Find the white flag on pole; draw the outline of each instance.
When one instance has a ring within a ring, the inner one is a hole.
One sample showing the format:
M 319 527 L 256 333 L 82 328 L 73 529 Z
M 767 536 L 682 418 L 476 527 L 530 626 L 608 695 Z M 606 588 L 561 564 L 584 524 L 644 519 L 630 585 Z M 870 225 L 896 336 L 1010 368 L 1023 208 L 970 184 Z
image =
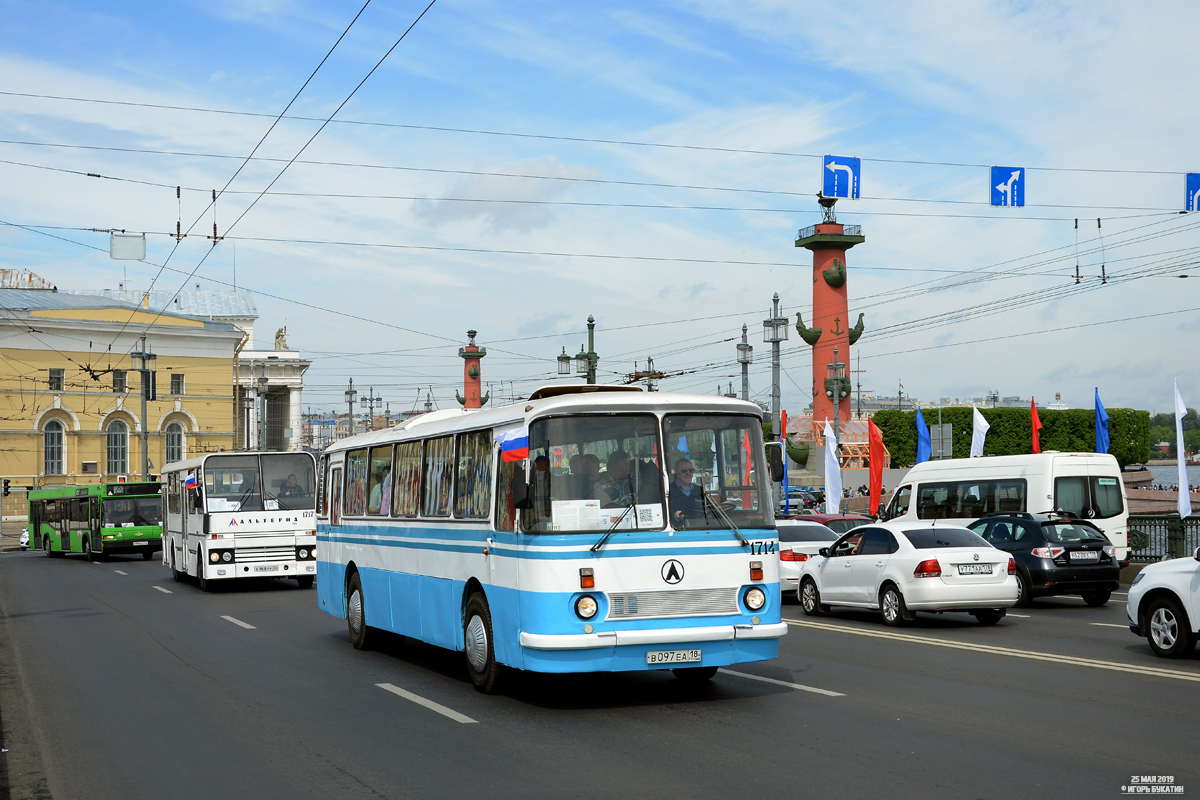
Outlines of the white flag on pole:
M 973 408 L 973 430 L 970 457 L 979 457 L 983 456 L 984 441 L 990 425 L 981 413 L 978 408 Z
M 1177 441 L 1178 476 L 1178 511 L 1181 518 L 1186 518 L 1192 514 L 1190 495 L 1190 489 L 1186 466 L 1186 460 L 1182 425 L 1182 421 L 1187 411 L 1178 389 L 1178 381 L 1176 377 L 1174 392 Z
M 840 514 L 840 502 L 842 498 L 843 490 L 840 472 L 840 461 L 838 457 L 838 445 L 828 419 L 825 424 L 824 434 L 826 443 L 825 454 L 825 486 L 826 514 Z

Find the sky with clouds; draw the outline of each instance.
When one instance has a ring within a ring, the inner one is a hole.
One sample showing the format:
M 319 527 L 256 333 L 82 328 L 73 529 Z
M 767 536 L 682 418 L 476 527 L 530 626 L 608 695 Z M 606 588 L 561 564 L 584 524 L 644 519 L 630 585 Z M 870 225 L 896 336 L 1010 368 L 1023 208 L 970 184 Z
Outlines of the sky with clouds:
M 1189 405 L 1200 405 L 1200 216 L 1184 214 L 1185 172 L 1200 171 L 1194 32 L 1200 28 L 1200 5 L 1168 2 L 1153 12 L 1117 2 L 811 3 L 777 0 L 576 3 L 439 0 L 311 143 L 304 146 L 426 6 L 427 1 L 373 0 L 215 205 L 221 244 L 210 247 L 212 190 L 223 188 L 362 6 L 361 2 L 285 0 L 123 3 L 0 0 L 0 222 L 0 266 L 30 270 L 64 288 L 230 288 L 254 291 L 263 334 L 287 324 L 289 345 L 311 359 L 304 404 L 314 410 L 340 407 L 347 378 L 403 409 L 430 388 L 440 407 L 454 406 L 467 328 L 490 350 L 482 369 L 494 397 L 520 396 L 556 378 L 555 355 L 579 351 L 588 314 L 596 316 L 601 380 L 618 380 L 653 357 L 664 389 L 710 393 L 740 379 L 734 344 L 746 324 L 754 346 L 751 397 L 769 399 L 770 361 L 761 326 L 777 291 L 786 313 L 811 319 L 811 255 L 794 247 L 797 229 L 817 222 L 822 153 L 862 157 L 862 199 L 838 203 L 838 221 L 862 225 L 867 240 L 849 253 L 849 312 L 866 314 L 866 331 L 852 353 L 863 390 L 894 396 L 898 385 L 922 401 L 983 396 L 988 390 L 1087 407 L 1097 386 L 1107 406 L 1169 410 L 1174 377 Z M 783 405 L 796 414 L 810 401 L 811 351 L 793 332 L 783 351 Z M 1026 207 L 990 208 L 988 164 L 1027 167 Z M 106 236 L 91 229 L 147 232 L 146 263 L 109 260 Z M 176 219 L 193 233 L 175 248 Z

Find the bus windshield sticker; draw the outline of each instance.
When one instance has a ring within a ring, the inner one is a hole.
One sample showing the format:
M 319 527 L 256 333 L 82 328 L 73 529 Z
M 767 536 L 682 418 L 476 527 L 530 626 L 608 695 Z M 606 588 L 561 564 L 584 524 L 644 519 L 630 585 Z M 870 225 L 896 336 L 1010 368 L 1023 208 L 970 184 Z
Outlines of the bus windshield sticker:
M 552 501 L 552 522 L 554 530 L 599 530 L 606 526 L 601 519 L 600 501 L 593 499 L 578 500 Z

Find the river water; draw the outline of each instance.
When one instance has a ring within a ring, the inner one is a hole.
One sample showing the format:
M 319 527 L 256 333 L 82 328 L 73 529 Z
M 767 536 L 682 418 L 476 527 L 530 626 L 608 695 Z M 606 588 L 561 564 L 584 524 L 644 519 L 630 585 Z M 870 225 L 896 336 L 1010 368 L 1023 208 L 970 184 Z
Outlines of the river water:
M 1168 488 L 1178 483 L 1178 471 L 1176 465 L 1151 465 L 1147 467 L 1153 476 L 1154 483 Z M 1194 486 L 1200 484 L 1200 466 L 1187 465 L 1188 484 Z

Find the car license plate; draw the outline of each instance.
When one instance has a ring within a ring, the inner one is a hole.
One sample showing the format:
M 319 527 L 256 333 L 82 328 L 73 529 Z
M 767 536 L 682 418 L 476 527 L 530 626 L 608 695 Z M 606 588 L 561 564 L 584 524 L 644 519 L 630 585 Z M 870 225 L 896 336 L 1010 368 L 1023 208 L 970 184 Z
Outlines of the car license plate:
M 252 571 L 256 573 L 277 572 L 279 569 L 279 565 L 254 565 Z
M 133 541 L 133 546 L 146 546 L 148 543 L 145 541 L 135 541 L 134 543 Z
M 988 575 L 992 574 L 992 564 L 963 564 L 958 566 L 959 574 L 964 575 L 986 574 Z
M 1090 562 L 1099 560 L 1099 551 L 1070 551 L 1070 561 Z
M 671 664 L 680 663 L 697 662 L 701 660 L 701 649 L 691 649 L 689 650 L 659 651 L 648 651 L 646 657 L 646 663 L 650 665 Z

